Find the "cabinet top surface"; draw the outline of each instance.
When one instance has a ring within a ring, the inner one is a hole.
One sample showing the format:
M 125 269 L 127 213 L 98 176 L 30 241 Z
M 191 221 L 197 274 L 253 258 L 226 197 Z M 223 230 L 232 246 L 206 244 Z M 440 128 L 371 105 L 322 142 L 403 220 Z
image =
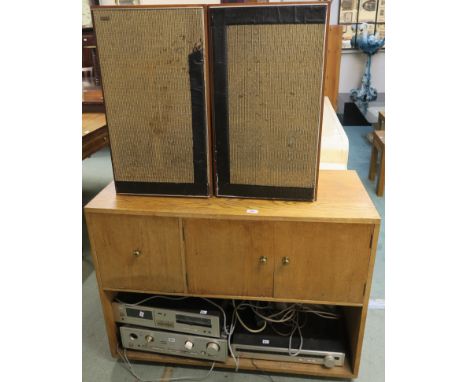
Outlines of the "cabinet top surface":
M 361 181 L 355 171 L 320 171 L 319 176 L 317 202 L 299 202 L 268 200 L 228 198 L 157 197 L 153 196 L 117 195 L 113 182 L 104 188 L 84 209 L 89 213 L 123 213 L 141 215 L 224 219 L 259 220 L 309 221 L 326 222 L 371 223 L 380 222 L 380 217 Z

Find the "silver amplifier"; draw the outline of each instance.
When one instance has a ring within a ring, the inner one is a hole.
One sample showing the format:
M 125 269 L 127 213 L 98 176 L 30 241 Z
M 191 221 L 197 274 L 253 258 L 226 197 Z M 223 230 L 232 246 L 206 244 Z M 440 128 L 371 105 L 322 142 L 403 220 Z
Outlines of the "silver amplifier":
M 170 301 L 164 300 L 154 301 L 143 306 L 115 302 L 112 304 L 115 322 L 117 322 L 178 332 L 187 333 L 220 338 L 223 319 L 220 311 L 202 299 L 197 299 L 192 298 L 178 301 Z
M 227 339 L 218 339 L 187 334 L 182 334 L 129 326 L 121 326 L 120 331 L 122 344 L 124 348 L 165 354 L 179 356 L 223 362 L 227 359 Z

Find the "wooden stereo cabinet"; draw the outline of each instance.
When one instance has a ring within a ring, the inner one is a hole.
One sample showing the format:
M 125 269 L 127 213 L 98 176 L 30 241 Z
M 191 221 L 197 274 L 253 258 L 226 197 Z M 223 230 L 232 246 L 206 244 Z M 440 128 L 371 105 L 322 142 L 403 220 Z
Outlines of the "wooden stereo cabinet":
M 358 373 L 374 263 L 380 225 L 380 217 L 355 171 L 320 171 L 320 184 L 317 202 L 293 202 L 247 199 L 211 198 L 207 199 L 116 195 L 114 185 L 110 184 L 85 207 L 86 218 L 111 353 L 117 358 L 120 344 L 117 327 L 113 319 L 111 303 L 115 295 L 120 291 L 273 301 L 327 304 L 343 307 L 348 335 L 349 350 L 345 366 L 328 369 L 318 365 L 240 358 L 240 369 L 346 378 L 355 378 Z M 190 365 L 209 366 L 211 362 L 128 350 L 128 359 Z M 236 367 L 230 357 L 226 363 L 218 363 L 215 367 L 224 368 Z

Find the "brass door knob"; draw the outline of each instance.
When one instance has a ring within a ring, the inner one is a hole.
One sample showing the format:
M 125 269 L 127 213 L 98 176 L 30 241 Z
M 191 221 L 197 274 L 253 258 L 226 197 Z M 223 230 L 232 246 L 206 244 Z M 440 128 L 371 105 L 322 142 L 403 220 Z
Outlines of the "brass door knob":
M 283 257 L 282 260 L 283 265 L 288 265 L 290 262 L 289 257 Z
M 135 257 L 139 257 L 141 254 L 142 253 L 138 250 L 134 250 L 133 253 L 133 254 Z
M 265 256 L 261 256 L 259 259 L 260 263 L 262 264 L 266 264 L 267 262 L 267 257 Z

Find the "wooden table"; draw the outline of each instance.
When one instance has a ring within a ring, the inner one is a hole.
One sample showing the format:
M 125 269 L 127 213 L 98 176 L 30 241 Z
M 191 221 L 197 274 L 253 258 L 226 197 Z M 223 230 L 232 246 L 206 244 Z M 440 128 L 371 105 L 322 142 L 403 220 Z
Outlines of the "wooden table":
M 106 117 L 104 113 L 82 113 L 82 158 L 83 160 L 102 148 L 108 145 L 109 140 L 106 122 Z
M 82 113 L 103 113 L 105 112 L 102 88 L 92 86 L 94 87 L 83 89 L 82 92 Z
M 385 112 L 381 111 L 378 115 L 378 125 L 377 123 L 378 128 L 376 129 L 381 130 L 385 130 Z
M 385 177 L 385 130 L 377 130 L 373 132 L 371 160 L 370 162 L 368 178 L 374 182 L 375 178 L 379 151 L 381 153 L 380 166 L 376 192 L 377 196 L 383 196 L 384 191 Z
M 380 224 L 380 217 L 355 171 L 321 171 L 319 175 L 318 200 L 314 202 L 296 202 L 227 198 L 188 198 L 117 195 L 112 182 L 85 207 L 85 212 L 98 284 L 111 353 L 115 358 L 121 350 L 118 327 L 113 317 L 112 302 L 118 291 L 188 296 L 197 296 L 233 299 L 327 304 L 341 307 L 346 323 L 349 348 L 344 366 L 327 369 L 319 365 L 244 358 L 240 358 L 240 369 L 346 378 L 355 378 L 358 373 Z M 127 350 L 128 359 L 210 367 L 211 362 L 181 357 Z M 235 368 L 234 361 L 230 358 L 224 363 L 217 363 L 216 368 Z

